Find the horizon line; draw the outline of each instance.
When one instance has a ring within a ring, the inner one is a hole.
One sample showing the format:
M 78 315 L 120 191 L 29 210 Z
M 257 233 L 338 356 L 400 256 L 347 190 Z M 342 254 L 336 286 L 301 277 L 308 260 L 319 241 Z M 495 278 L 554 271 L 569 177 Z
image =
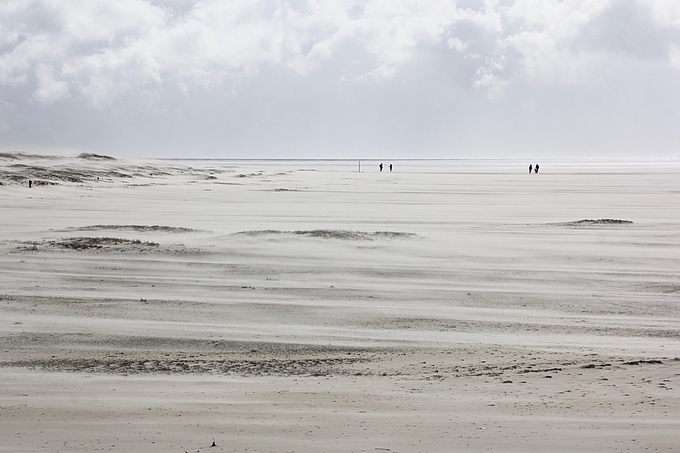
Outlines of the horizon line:
M 523 157 L 505 158 L 226 158 L 216 157 L 212 158 L 200 157 L 147 157 L 146 159 L 157 160 L 190 161 L 230 161 L 249 162 L 272 161 L 297 162 L 301 161 L 318 162 L 347 162 L 370 161 L 481 161 L 506 161 L 529 160 L 536 160 L 537 158 Z M 616 157 L 611 156 L 607 157 L 552 157 L 538 158 L 545 161 L 556 160 L 624 160 L 653 159 L 657 160 L 680 159 L 680 156 L 652 157 L 639 156 L 635 157 L 628 157 L 624 156 Z M 132 157 L 132 159 L 145 159 L 144 157 Z

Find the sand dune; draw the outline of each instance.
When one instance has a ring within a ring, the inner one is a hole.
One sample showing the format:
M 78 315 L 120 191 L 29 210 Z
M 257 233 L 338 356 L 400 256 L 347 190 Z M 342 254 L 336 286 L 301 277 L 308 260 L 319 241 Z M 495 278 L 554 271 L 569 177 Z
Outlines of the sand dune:
M 400 163 L 396 173 L 357 172 L 353 165 L 324 163 L 127 161 L 94 154 L 72 157 L 0 153 L 0 402 L 2 414 L 0 451 L 394 451 L 675 451 L 680 443 L 680 359 L 680 211 L 674 208 L 680 188 L 680 166 L 654 164 L 542 164 L 540 175 L 526 175 L 524 162 Z

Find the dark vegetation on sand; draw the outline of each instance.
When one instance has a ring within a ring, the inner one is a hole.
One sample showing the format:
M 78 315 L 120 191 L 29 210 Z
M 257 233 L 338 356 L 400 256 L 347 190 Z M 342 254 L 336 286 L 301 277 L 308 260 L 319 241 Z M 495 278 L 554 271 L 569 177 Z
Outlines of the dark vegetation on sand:
M 158 243 L 153 242 L 127 239 L 110 237 L 77 237 L 48 241 L 46 242 L 51 246 L 59 248 L 76 250 L 99 249 L 114 246 L 129 245 L 151 247 L 159 247 Z
M 78 158 L 82 159 L 93 160 L 116 160 L 116 159 L 110 156 L 97 154 L 93 153 L 82 153 L 78 155 Z
M 293 235 L 326 239 L 357 240 L 368 240 L 410 238 L 418 236 L 413 233 L 384 231 L 366 232 L 347 230 L 333 230 L 317 229 L 315 230 L 281 231 L 282 230 L 263 230 L 243 231 L 235 234 L 253 236 L 278 235 Z
M 39 241 L 20 241 L 14 253 L 30 253 L 62 251 L 67 251 L 91 253 L 132 254 L 156 254 L 180 256 L 206 254 L 204 250 L 187 247 L 182 244 L 160 244 L 155 242 L 113 237 L 84 237 L 78 237 L 51 239 L 46 239 Z
M 107 230 L 126 231 L 149 232 L 178 233 L 184 233 L 204 231 L 190 228 L 165 226 L 163 225 L 89 225 L 91 226 L 65 228 L 66 231 L 94 231 Z
M 29 159 L 52 160 L 57 160 L 63 158 L 60 156 L 50 155 L 32 154 L 20 152 L 2 152 L 0 155 L 0 160 L 20 160 Z
M 634 222 L 627 220 L 605 218 L 602 219 L 584 219 L 575 221 L 560 223 L 555 224 L 557 225 L 563 226 L 578 227 L 603 226 L 607 226 L 630 225 Z
M 205 169 L 198 169 L 190 167 L 161 167 L 146 165 L 129 165 L 109 156 L 91 153 L 83 153 L 74 158 L 68 158 L 61 156 L 44 156 L 22 153 L 0 153 L 0 185 L 27 185 L 30 179 L 32 186 L 50 186 L 64 184 L 90 184 L 98 182 L 105 182 L 110 183 L 120 179 L 128 181 L 135 177 L 152 178 L 182 174 L 212 180 L 217 179 L 212 173 L 222 173 L 226 170 L 213 168 Z
M 35 186 L 44 185 L 54 185 L 61 182 L 72 183 L 79 183 L 90 182 L 99 178 L 132 178 L 134 175 L 121 170 L 112 168 L 104 169 L 79 169 L 71 166 L 59 165 L 61 166 L 54 165 L 44 166 L 19 163 L 14 163 L 7 166 L 0 170 L 0 180 L 4 180 L 10 183 L 22 183 L 30 179 Z
M 42 248 L 46 248 L 83 251 L 86 250 L 118 249 L 131 246 L 138 248 L 156 248 L 160 244 L 153 242 L 121 238 L 107 237 L 75 237 L 73 238 L 67 238 L 52 240 L 26 242 L 18 249 L 21 251 L 38 251 Z

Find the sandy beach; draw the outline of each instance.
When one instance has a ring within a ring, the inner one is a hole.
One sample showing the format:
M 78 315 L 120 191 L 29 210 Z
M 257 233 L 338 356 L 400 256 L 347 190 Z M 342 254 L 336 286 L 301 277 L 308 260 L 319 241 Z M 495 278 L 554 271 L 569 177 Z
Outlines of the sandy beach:
M 378 162 L 327 162 L 284 161 L 274 162 L 120 160 L 89 154 L 73 157 L 2 153 L 0 165 L 0 451 L 7 452 L 207 452 L 470 452 L 679 451 L 680 435 L 680 161 L 544 162 L 539 174 L 528 174 L 524 161 L 395 162 L 394 171 L 378 171 Z

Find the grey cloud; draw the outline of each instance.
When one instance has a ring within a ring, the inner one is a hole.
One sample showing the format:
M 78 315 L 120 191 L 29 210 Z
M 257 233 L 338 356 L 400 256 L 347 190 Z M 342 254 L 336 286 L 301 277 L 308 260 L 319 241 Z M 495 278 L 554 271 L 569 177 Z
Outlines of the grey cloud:
M 656 25 L 650 11 L 638 2 L 628 1 L 617 1 L 589 22 L 573 45 L 580 47 L 616 53 L 623 53 L 638 58 L 645 58 L 666 59 L 668 44 L 664 35 L 677 34 L 680 30 L 674 32 L 666 28 L 662 29 Z
M 5 40 L 4 47 L 12 46 L 0 56 L 0 73 L 4 82 L 34 80 L 37 64 L 48 64 L 54 67 L 56 80 L 67 84 L 100 107 L 111 102 L 124 91 L 136 90 L 174 74 L 185 80 L 209 86 L 243 74 L 255 75 L 264 66 L 279 65 L 305 76 L 332 60 L 340 43 L 353 40 L 363 48 L 364 73 L 356 77 L 378 81 L 395 77 L 400 69 L 414 60 L 422 47 L 447 42 L 451 48 L 478 62 L 476 74 L 469 82 L 469 86 L 506 85 L 518 78 L 577 82 L 587 80 L 615 67 L 618 53 L 651 54 L 669 59 L 669 44 L 661 45 L 657 35 L 663 32 L 651 25 L 649 9 L 634 2 L 574 2 L 567 6 L 562 3 L 545 1 L 537 14 L 526 1 L 494 3 L 488 1 L 390 2 L 371 1 L 280 4 L 270 1 L 198 2 L 190 5 L 173 1 L 148 3 L 141 0 L 114 0 L 107 3 L 44 1 L 29 2 L 6 12 L 5 29 L 17 37 Z

